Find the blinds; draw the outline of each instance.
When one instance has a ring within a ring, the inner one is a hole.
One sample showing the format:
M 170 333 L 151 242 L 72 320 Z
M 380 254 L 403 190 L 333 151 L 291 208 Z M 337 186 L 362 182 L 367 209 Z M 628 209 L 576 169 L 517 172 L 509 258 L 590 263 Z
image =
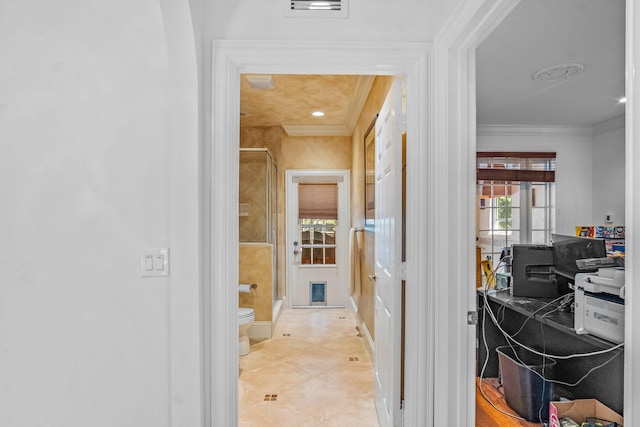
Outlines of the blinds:
M 299 219 L 337 219 L 338 215 L 338 186 L 335 182 L 330 184 L 298 184 L 298 191 Z
M 478 183 L 490 183 L 486 181 L 496 183 L 519 182 L 555 182 L 556 152 L 477 152 L 477 179 Z

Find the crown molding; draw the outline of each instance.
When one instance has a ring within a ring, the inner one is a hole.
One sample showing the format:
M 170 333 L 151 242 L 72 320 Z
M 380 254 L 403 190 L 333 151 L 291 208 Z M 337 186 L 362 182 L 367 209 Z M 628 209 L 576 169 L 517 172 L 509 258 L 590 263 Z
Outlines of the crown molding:
M 360 75 L 350 103 L 345 120 L 345 126 L 350 131 L 349 136 L 352 133 L 356 125 L 364 105 L 368 97 L 375 78 L 373 75 Z
M 594 135 L 599 135 L 608 132 L 616 130 L 625 128 L 625 114 L 617 117 L 597 123 L 593 127 Z
M 283 124 L 282 127 L 289 136 L 352 136 L 352 130 L 348 129 L 345 125 L 312 126 L 302 125 L 287 125 Z
M 550 136 L 593 136 L 594 132 L 593 126 L 586 125 L 582 126 L 543 125 L 542 126 L 506 125 L 477 125 L 477 136 L 537 136 L 541 135 Z

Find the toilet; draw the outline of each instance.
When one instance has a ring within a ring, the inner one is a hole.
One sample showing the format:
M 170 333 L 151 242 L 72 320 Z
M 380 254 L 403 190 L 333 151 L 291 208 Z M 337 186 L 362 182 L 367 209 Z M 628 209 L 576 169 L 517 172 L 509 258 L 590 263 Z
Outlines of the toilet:
M 246 355 L 250 353 L 250 344 L 248 334 L 248 330 L 254 321 L 255 320 L 254 309 L 250 308 L 243 307 L 239 307 L 238 312 L 239 338 L 239 344 L 238 348 L 240 357 Z

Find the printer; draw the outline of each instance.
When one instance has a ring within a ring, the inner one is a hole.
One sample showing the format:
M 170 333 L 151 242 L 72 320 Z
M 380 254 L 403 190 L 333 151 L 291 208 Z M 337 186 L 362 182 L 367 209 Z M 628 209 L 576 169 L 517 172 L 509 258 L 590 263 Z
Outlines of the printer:
M 615 343 L 624 343 L 624 325 L 625 309 L 624 305 L 625 297 L 624 293 L 625 285 L 625 271 L 623 267 L 599 268 L 595 273 L 580 273 L 576 274 L 574 283 L 575 291 L 574 327 L 577 334 L 590 334 Z

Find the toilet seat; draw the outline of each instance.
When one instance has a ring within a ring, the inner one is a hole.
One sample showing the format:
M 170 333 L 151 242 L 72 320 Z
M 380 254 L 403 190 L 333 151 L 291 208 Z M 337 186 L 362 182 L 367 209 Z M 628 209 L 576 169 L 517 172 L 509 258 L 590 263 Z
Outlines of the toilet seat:
M 239 324 L 251 323 L 255 320 L 254 313 L 254 309 L 251 308 L 239 307 L 238 312 L 238 320 Z

